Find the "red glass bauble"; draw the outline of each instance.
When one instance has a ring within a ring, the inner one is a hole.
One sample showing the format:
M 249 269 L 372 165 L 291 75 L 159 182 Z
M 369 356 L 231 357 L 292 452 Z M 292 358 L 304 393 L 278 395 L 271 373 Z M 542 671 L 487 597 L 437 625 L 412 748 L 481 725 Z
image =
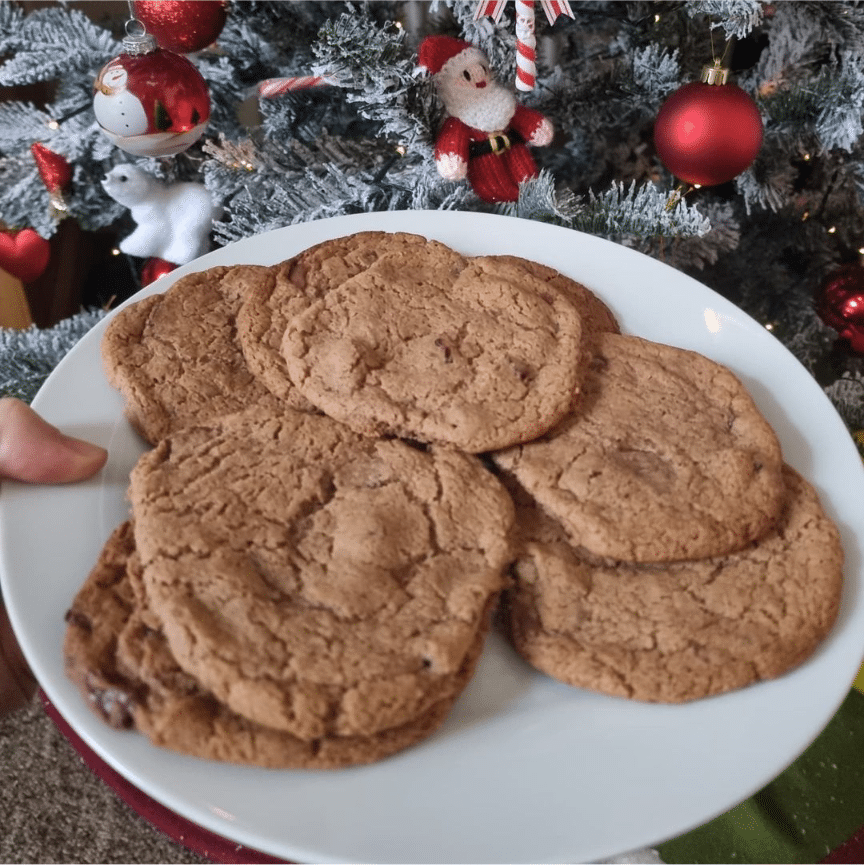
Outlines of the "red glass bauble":
M 136 156 L 169 156 L 185 150 L 202 136 L 210 115 L 210 99 L 206 82 L 193 64 L 183 56 L 158 48 L 135 55 L 122 53 L 103 67 L 94 84 L 94 111 L 101 130 L 121 149 Z
M 858 354 L 864 354 L 864 268 L 856 263 L 843 266 L 826 278 L 820 286 L 815 297 L 815 309 L 822 320 L 837 331 L 841 337 L 848 342 L 852 351 Z
M 227 17 L 226 3 L 222 0 L 134 0 L 133 5 L 135 16 L 155 38 L 160 47 L 178 53 L 189 53 L 199 51 L 212 44 L 222 31 Z
M 0 268 L 25 283 L 33 282 L 44 272 L 49 262 L 50 254 L 50 243 L 31 228 L 27 228 L 19 231 L 0 232 Z
M 712 186 L 729 181 L 747 168 L 758 154 L 763 139 L 763 125 L 759 110 L 749 95 L 735 84 L 713 84 L 694 82 L 684 86 L 671 95 L 660 109 L 655 124 L 654 134 L 656 149 L 661 160 L 674 176 L 693 185 Z
M 141 283 L 142 287 L 146 286 L 172 271 L 178 267 L 178 265 L 155 257 L 147 260 L 142 268 L 141 275 Z

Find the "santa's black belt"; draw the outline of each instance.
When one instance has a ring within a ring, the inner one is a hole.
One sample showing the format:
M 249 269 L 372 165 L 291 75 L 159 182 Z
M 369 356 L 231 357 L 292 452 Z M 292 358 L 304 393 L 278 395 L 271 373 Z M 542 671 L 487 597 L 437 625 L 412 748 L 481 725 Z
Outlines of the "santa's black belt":
M 505 151 L 515 144 L 524 142 L 524 138 L 515 130 L 511 130 L 505 133 L 501 133 L 494 135 L 489 135 L 486 140 L 478 141 L 474 140 L 469 143 L 469 156 L 474 157 L 494 153 L 499 153 Z

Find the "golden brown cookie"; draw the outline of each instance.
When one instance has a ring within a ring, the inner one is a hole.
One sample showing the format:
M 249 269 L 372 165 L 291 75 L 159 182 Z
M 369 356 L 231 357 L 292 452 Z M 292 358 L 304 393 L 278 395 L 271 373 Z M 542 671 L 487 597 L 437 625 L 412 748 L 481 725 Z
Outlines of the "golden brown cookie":
M 564 294 L 578 310 L 582 320 L 583 340 L 589 343 L 592 338 L 598 338 L 601 333 L 620 333 L 620 327 L 614 314 L 602 299 L 584 285 L 546 265 L 517 256 L 496 256 L 499 260 L 513 263 L 525 269 L 533 276 L 542 280 Z
M 826 517 L 814 489 L 791 468 L 784 468 L 785 510 L 774 531 L 730 556 L 659 565 L 639 565 L 591 560 L 571 544 L 561 526 L 523 493 L 516 492 L 519 553 L 514 569 L 515 585 L 508 597 L 508 621 L 514 645 L 527 661 L 546 674 L 574 686 L 645 701 L 683 702 L 721 693 L 782 675 L 807 659 L 830 631 L 838 612 L 842 586 L 843 552 L 835 525 Z
M 369 231 L 324 241 L 311 247 L 276 267 L 275 281 L 266 284 L 261 283 L 252 291 L 240 310 L 237 321 L 238 337 L 249 368 L 265 386 L 292 408 L 305 411 L 315 411 L 314 406 L 295 389 L 288 375 L 281 349 L 281 343 L 288 321 L 343 282 L 366 269 L 384 254 L 436 243 L 418 235 Z
M 230 711 L 178 666 L 169 649 L 159 622 L 147 603 L 131 523 L 123 523 L 108 540 L 94 569 L 77 595 L 67 616 L 65 647 L 66 671 L 95 713 L 110 725 L 122 729 L 136 728 L 158 746 L 198 757 L 271 768 L 327 769 L 367 763 L 381 759 L 427 738 L 446 717 L 453 702 L 472 674 L 483 643 L 481 634 L 456 676 L 450 699 L 443 699 L 412 721 L 369 737 L 329 736 L 307 741 L 254 723 Z
M 188 423 L 230 413 L 261 401 L 269 403 L 276 412 L 279 404 L 248 370 L 235 334 L 237 312 L 246 294 L 255 288 L 272 284 L 276 273 L 270 268 L 248 265 L 217 267 L 182 277 L 164 293 L 149 296 L 120 310 L 107 326 L 102 343 L 103 364 L 107 380 L 123 394 L 128 421 L 151 444 Z
M 741 382 L 728 369 L 696 353 L 634 337 L 601 333 L 598 350 L 582 388 L 582 397 L 573 413 L 545 438 L 493 454 L 494 463 L 513 474 L 542 506 L 559 519 L 573 542 L 596 555 L 638 562 L 667 561 L 724 554 L 741 548 L 770 529 L 780 512 L 784 487 L 781 475 L 782 458 L 778 439 Z
M 289 322 L 282 345 L 289 375 L 299 391 L 325 413 L 366 435 L 392 435 L 428 442 L 448 443 L 472 454 L 498 448 L 540 436 L 565 415 L 581 381 L 582 316 L 564 294 L 511 259 L 492 256 L 466 258 L 447 248 L 428 244 L 383 256 L 367 269 L 343 283 Z
M 444 449 L 420 450 L 401 442 L 365 439 L 326 417 L 288 411 L 279 416 L 257 409 L 180 431 L 143 456 L 133 472 L 130 494 L 147 595 L 178 664 L 233 711 L 253 721 L 308 741 L 328 736 L 371 736 L 413 721 L 453 694 L 478 637 L 488 626 L 489 608 L 501 587 L 508 558 L 512 503 L 500 483 L 473 457 Z

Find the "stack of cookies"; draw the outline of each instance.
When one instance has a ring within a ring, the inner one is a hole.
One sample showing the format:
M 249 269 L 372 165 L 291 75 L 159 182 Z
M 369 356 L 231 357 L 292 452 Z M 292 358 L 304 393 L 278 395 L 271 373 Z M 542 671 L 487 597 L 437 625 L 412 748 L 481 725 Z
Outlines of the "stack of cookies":
M 372 762 L 421 741 L 439 726 L 470 679 L 497 609 L 516 650 L 537 669 L 571 685 L 641 700 L 688 701 L 782 674 L 811 655 L 837 617 L 842 576 L 840 540 L 811 487 L 783 461 L 777 438 L 742 385 L 728 370 L 697 354 L 622 334 L 611 311 L 587 288 L 540 264 L 509 256 L 465 257 L 443 244 L 410 234 L 367 232 L 323 242 L 274 267 L 217 267 L 179 279 L 167 291 L 126 306 L 110 321 L 102 343 L 106 375 L 124 396 L 129 421 L 151 446 L 131 474 L 131 518 L 115 531 L 67 615 L 66 669 L 92 708 L 113 726 L 134 727 L 160 746 L 207 758 L 272 767 L 330 768 Z

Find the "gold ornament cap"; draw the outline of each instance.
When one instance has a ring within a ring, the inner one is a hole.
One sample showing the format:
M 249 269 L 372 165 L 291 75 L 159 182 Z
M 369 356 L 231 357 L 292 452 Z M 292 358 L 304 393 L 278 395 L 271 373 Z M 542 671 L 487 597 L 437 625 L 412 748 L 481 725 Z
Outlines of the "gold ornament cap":
M 729 69 L 722 67 L 720 60 L 716 60 L 713 66 L 704 66 L 700 78 L 701 83 L 712 85 L 722 85 L 727 83 L 730 71 Z

